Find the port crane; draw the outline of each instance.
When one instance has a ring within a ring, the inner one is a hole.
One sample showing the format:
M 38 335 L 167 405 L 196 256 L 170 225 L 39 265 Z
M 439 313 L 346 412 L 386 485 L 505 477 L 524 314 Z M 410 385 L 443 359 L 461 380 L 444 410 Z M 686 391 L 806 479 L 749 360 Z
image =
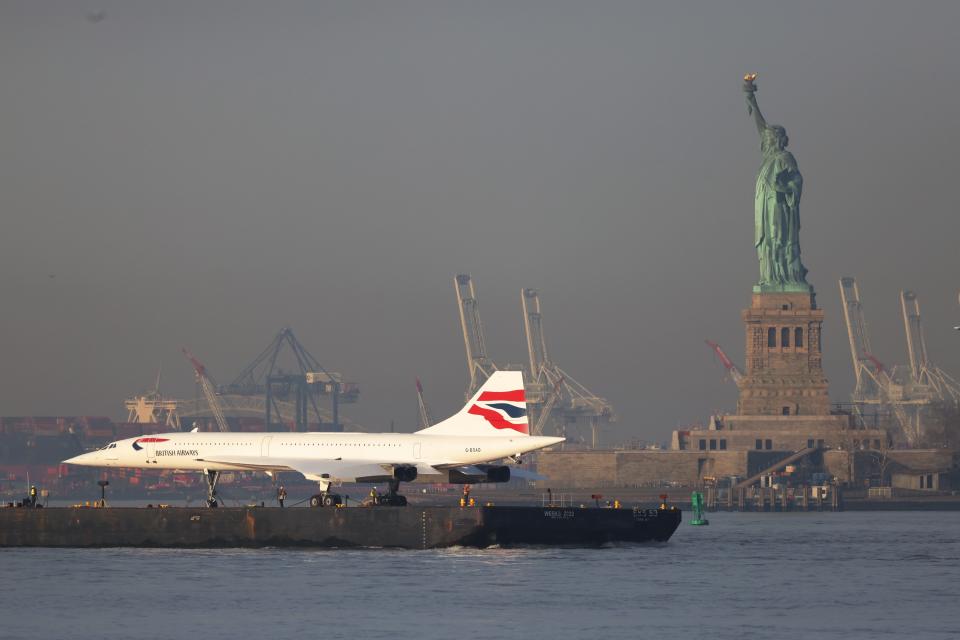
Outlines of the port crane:
M 297 431 L 305 431 L 309 428 L 321 428 L 327 423 L 335 431 L 346 425 L 359 432 L 366 429 L 341 415 L 341 405 L 358 402 L 360 389 L 356 382 L 347 381 L 343 375 L 324 368 L 296 337 L 291 327 L 282 327 L 263 351 L 228 384 L 214 386 L 224 414 L 234 417 L 263 417 L 266 430 L 291 426 Z M 181 419 L 211 415 L 206 399 L 180 399 L 178 406 Z
M 906 338 L 909 363 L 907 367 L 887 367 L 872 352 L 858 286 L 854 277 L 844 277 L 839 281 L 856 383 L 852 399 L 858 411 L 867 404 L 888 409 L 894 416 L 897 428 L 909 446 L 923 446 L 929 422 L 934 422 L 937 411 L 945 406 L 960 406 L 960 383 L 929 361 L 921 320 L 918 296 L 913 291 L 900 291 L 900 304 Z
M 590 427 L 592 447 L 597 447 L 599 426 L 616 421 L 612 406 L 607 400 L 593 393 L 554 363 L 549 357 L 543 330 L 539 296 L 535 289 L 523 288 L 520 293 L 528 352 L 528 375 L 525 382 L 525 396 L 528 410 L 534 418 L 530 424 L 533 435 L 540 435 L 548 430 L 559 435 L 565 435 L 568 426 L 586 423 Z M 489 376 L 500 368 L 488 357 L 487 353 L 474 282 L 469 274 L 457 274 L 454 282 L 470 380 L 465 396 L 471 397 Z
M 593 448 L 598 447 L 598 431 L 600 427 L 616 420 L 612 405 L 606 399 L 595 394 L 552 361 L 549 355 L 543 327 L 543 317 L 538 290 L 524 287 L 521 291 L 521 302 L 528 353 L 529 371 L 527 390 L 527 403 L 537 411 L 538 419 L 534 424 L 535 434 L 542 433 L 548 421 L 553 423 L 553 431 L 558 434 L 565 434 L 568 425 L 586 423 L 591 430 L 591 443 Z
M 204 365 L 184 347 L 181 349 L 186 358 L 189 360 L 194 369 L 198 383 L 199 383 L 220 431 L 229 433 L 230 429 L 217 397 L 214 385 Z
M 901 307 L 905 328 L 911 376 L 914 384 L 918 387 L 930 390 L 931 395 L 938 399 L 960 404 L 960 383 L 938 367 L 929 361 L 925 338 L 921 321 L 919 302 L 916 292 L 903 290 L 900 294 Z
M 181 351 L 190 362 L 194 369 L 196 377 L 218 426 L 219 432 L 229 432 L 230 429 L 215 391 L 215 387 L 204 365 L 183 346 Z M 207 504 L 211 507 L 216 507 L 220 500 L 217 494 L 217 485 L 221 472 L 216 470 L 204 469 L 203 475 L 208 487 Z
M 855 377 L 855 386 L 852 396 L 855 410 L 862 418 L 862 407 L 869 405 L 879 408 L 888 408 L 895 417 L 897 427 L 906 441 L 914 447 L 919 441 L 919 429 L 908 408 L 911 401 L 903 385 L 898 383 L 893 370 L 885 366 L 872 352 L 866 319 L 857 282 L 853 277 L 844 277 L 839 280 L 841 297 Z
M 420 429 L 425 429 L 431 426 L 432 422 L 432 418 L 428 407 L 425 401 L 423 389 L 420 379 L 417 376 L 416 380 L 416 384 L 418 403 L 418 409 L 419 425 Z
M 723 365 L 730 375 L 735 384 L 740 385 L 743 377 L 743 373 L 730 359 L 722 349 L 719 344 L 708 339 L 704 341 L 715 353 Z
M 454 279 L 455 289 L 457 297 L 459 314 L 466 352 L 467 362 L 470 378 L 469 385 L 464 397 L 470 398 L 498 368 L 487 356 L 482 326 L 480 319 L 478 303 L 472 277 L 468 274 L 457 274 Z
M 556 402 L 560 399 L 562 388 L 563 380 L 561 379 L 556 382 L 546 401 L 540 409 L 537 420 L 534 424 L 531 435 L 542 435 L 546 423 Z
M 853 277 L 842 277 L 839 282 L 843 307 L 855 377 L 854 402 L 869 402 L 891 392 L 890 386 L 893 382 L 889 371 L 872 352 L 867 325 L 858 285 Z
M 181 431 L 181 425 L 178 410 L 179 403 L 176 399 L 165 397 L 160 393 L 160 384 L 162 373 L 162 366 L 157 375 L 154 388 L 150 391 L 125 400 L 125 407 L 128 412 L 127 422 L 136 423 L 162 424 L 173 431 Z

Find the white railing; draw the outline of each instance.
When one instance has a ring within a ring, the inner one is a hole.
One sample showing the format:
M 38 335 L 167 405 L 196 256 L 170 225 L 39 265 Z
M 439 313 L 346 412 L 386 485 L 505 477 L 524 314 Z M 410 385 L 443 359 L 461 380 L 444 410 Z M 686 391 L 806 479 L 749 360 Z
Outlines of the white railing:
M 572 498 L 570 494 L 562 493 L 554 493 L 549 493 L 541 494 L 541 502 L 543 507 L 555 507 L 559 508 L 572 506 Z

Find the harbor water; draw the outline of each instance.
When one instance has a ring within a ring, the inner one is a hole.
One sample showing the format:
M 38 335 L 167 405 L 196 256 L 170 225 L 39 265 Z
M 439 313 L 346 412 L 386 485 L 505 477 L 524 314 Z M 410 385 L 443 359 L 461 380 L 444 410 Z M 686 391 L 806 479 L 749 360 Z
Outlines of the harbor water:
M 5 639 L 72 638 L 138 639 L 256 637 L 285 638 L 551 638 L 629 638 L 830 639 L 871 638 L 949 639 L 960 637 L 955 588 L 960 579 L 960 512 L 860 512 L 856 513 L 713 513 L 708 527 L 682 525 L 669 543 L 601 548 L 450 549 L 435 551 L 349 550 L 0 549 L 0 637 Z

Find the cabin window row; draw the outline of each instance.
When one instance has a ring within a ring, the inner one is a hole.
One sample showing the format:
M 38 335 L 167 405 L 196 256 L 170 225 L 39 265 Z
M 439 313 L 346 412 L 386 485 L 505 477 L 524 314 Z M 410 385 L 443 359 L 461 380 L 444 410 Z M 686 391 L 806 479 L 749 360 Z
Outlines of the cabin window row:
M 801 348 L 804 346 L 804 333 L 801 327 L 792 328 L 788 327 L 776 328 L 778 327 L 768 327 L 767 340 L 768 348 L 787 348 L 791 347 L 791 333 L 792 335 L 792 347 Z
M 259 442 L 248 442 L 210 441 L 173 441 L 166 443 L 166 446 L 173 445 L 182 446 L 221 445 L 250 446 L 259 445 Z
M 382 443 L 345 443 L 313 442 L 281 442 L 281 446 L 314 446 L 361 447 L 400 447 L 400 444 L 392 443 L 388 444 Z
M 278 444 L 289 446 L 350 446 L 357 447 L 361 446 L 392 447 L 400 447 L 400 444 L 368 443 L 339 443 L 317 442 L 306 443 L 300 442 L 282 442 Z M 246 446 L 252 446 L 259 445 L 259 442 L 232 442 L 222 441 L 206 442 L 202 441 L 200 442 L 189 442 L 175 443 L 173 444 L 191 445 L 195 446 L 204 445 L 223 445 Z M 100 448 L 103 450 L 116 447 L 116 443 Z

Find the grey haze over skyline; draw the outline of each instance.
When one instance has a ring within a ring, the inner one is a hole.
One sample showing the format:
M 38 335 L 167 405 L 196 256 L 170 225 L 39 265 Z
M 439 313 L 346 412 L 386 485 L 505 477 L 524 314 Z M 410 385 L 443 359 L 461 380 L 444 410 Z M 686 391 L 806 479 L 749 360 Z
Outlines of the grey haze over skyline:
M 37 2 L 0 0 L 0 217 L 0 341 L 0 415 L 123 415 L 123 398 L 150 387 L 162 362 L 165 393 L 193 397 L 193 375 L 178 349 L 188 345 L 224 383 L 255 357 L 281 326 L 289 325 L 325 366 L 362 384 L 361 401 L 343 413 L 372 430 L 411 430 L 415 423 L 414 376 L 421 378 L 436 416 L 458 409 L 468 379 L 451 278 L 459 272 L 474 276 L 490 355 L 498 363 L 525 361 L 519 290 L 539 289 L 550 355 L 581 382 L 613 403 L 620 418 L 604 440 L 668 439 L 670 430 L 736 407 L 736 391 L 703 341 L 711 337 L 741 364 L 745 343 L 740 317 L 758 273 L 753 244 L 753 187 L 761 154 L 740 86 L 743 72 L 758 71 L 759 101 L 768 120 L 785 126 L 805 180 L 801 217 L 803 258 L 825 314 L 824 362 L 833 401 L 848 401 L 853 379 L 837 283 L 844 274 L 858 277 L 876 354 L 888 364 L 907 361 L 897 294 L 904 287 L 918 292 L 932 360 L 953 375 L 960 374 L 956 184 L 960 102 L 960 5 L 952 2 L 671 3 L 605 2 Z

